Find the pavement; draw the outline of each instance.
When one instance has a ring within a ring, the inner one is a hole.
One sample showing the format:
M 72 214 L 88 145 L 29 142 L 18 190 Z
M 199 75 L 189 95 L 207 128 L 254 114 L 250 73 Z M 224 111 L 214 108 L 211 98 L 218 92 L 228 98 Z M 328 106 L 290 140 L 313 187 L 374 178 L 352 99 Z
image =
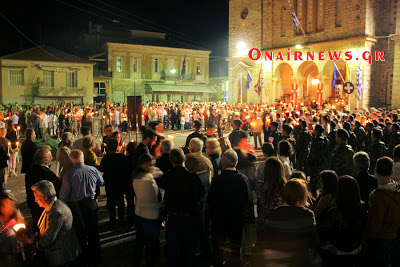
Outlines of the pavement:
M 108 221 L 108 213 L 106 205 L 105 187 L 101 187 L 101 193 L 98 199 L 99 209 L 99 223 L 100 239 L 102 251 L 102 261 L 101 266 L 111 266 L 115 267 L 132 265 L 132 261 L 135 237 L 135 230 L 128 229 L 126 225 L 117 225 L 111 226 L 105 223 Z M 32 234 L 31 215 L 26 202 L 25 179 L 25 175 L 19 172 L 22 162 L 20 152 L 19 154 L 19 161 L 17 164 L 17 177 L 8 177 L 7 185 L 7 189 L 17 200 L 17 207 L 21 212 L 26 220 L 27 232 Z M 163 132 L 166 138 L 173 140 L 175 147 L 183 147 L 187 136 L 194 131 L 167 130 Z M 159 266 L 165 266 L 165 258 L 164 254 L 165 242 L 165 230 L 161 235 L 161 261 Z M 133 133 L 129 133 L 123 136 L 123 140 L 126 144 L 131 140 L 141 140 L 140 134 Z M 209 264 L 203 259 L 199 259 L 198 266 L 209 266 Z M 50 168 L 54 173 L 56 170 L 56 162 L 52 161 Z M 262 155 L 261 150 L 256 150 L 257 157 L 261 159 Z M 254 145 L 254 139 L 249 136 L 249 144 Z M 226 132 L 223 136 L 228 136 L 230 132 Z M 75 139 L 80 138 L 79 136 L 74 136 Z M 95 136 L 97 140 L 102 137 Z

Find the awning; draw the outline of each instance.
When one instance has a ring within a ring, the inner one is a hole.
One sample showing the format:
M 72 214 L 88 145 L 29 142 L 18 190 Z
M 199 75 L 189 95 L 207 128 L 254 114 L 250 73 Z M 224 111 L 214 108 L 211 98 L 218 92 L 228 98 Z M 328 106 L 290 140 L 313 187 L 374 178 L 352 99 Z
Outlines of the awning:
M 212 86 L 204 85 L 185 85 L 165 84 L 149 84 L 153 92 L 176 92 L 197 93 L 216 93 L 216 91 Z

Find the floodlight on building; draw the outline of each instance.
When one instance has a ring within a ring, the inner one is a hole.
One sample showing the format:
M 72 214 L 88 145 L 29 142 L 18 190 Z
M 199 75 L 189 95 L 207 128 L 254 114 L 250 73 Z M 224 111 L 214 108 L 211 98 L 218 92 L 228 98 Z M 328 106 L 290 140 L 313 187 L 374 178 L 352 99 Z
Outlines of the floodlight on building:
M 319 79 L 312 79 L 312 84 L 315 85 L 319 84 Z
M 302 47 L 302 45 L 298 44 L 294 47 L 297 49 L 301 49 Z
M 172 69 L 170 72 L 173 74 L 177 73 L 176 72 L 176 69 Z
M 237 46 L 238 54 L 236 55 L 240 56 L 244 56 L 248 54 L 248 49 L 246 49 L 246 44 L 242 41 L 238 43 Z

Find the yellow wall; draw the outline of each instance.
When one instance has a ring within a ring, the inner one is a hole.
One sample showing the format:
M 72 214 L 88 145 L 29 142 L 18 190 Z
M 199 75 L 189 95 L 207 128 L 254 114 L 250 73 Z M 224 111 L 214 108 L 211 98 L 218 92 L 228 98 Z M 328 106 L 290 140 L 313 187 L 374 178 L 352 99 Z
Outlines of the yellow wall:
M 89 64 L 54 62 L 49 62 L 14 60 L 1 60 L 0 68 L 1 76 L 1 95 L 3 104 L 18 102 L 18 103 L 31 102 L 34 89 L 34 87 L 37 87 L 37 80 L 43 83 L 43 71 L 54 71 L 54 88 L 47 88 L 44 92 L 42 89 L 42 95 L 36 96 L 34 101 L 44 102 L 48 102 L 65 99 L 68 102 L 71 98 L 70 97 L 82 95 L 83 102 L 93 102 L 93 65 Z M 24 68 L 24 85 L 20 86 L 11 86 L 9 83 L 9 70 L 14 69 L 20 69 Z M 72 89 L 67 90 L 66 84 L 68 71 L 77 71 L 77 85 L 78 93 Z M 44 89 L 43 84 L 40 84 L 40 88 Z M 45 95 L 50 97 L 42 97 Z

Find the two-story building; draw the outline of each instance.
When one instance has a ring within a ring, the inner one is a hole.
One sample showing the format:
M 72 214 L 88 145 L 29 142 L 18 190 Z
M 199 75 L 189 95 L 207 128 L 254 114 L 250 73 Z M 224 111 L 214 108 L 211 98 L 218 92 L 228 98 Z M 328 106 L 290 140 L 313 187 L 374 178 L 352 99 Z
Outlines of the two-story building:
M 178 101 L 205 100 L 214 99 L 217 92 L 209 82 L 209 59 L 210 51 L 168 39 L 165 33 L 152 32 L 126 29 L 118 27 L 105 27 L 101 25 L 89 23 L 89 31 L 81 37 L 77 43 L 82 54 L 93 53 L 87 58 L 96 64 L 94 68 L 94 88 L 98 101 L 103 101 L 107 98 L 110 102 L 126 102 L 126 96 L 142 96 L 142 101 Z
M 40 46 L 9 55 L 0 57 L 0 102 L 4 104 L 11 103 L 29 103 L 34 102 L 40 104 L 49 104 L 54 101 L 59 103 L 63 101 L 79 103 L 89 103 L 93 102 L 93 62 L 58 50 L 47 46 Z
M 104 92 L 108 93 L 108 100 L 114 102 L 126 102 L 126 96 L 141 95 L 143 101 L 180 101 L 184 102 L 188 101 L 205 100 L 213 99 L 216 92 L 214 88 L 209 85 L 209 51 L 160 46 L 140 44 L 114 43 L 107 42 L 105 45 L 106 52 L 96 57 L 90 57 L 90 60 L 101 60 L 103 57 L 106 61 L 106 70 L 95 69 L 94 85 L 99 88 L 99 94 Z
M 302 0 L 282 1 L 264 0 L 260 1 L 242 0 L 230 0 L 229 5 L 229 73 L 230 102 L 274 103 L 276 99 L 284 98 L 289 99 L 294 92 L 301 98 L 315 100 L 322 94 L 323 99 L 337 96 L 337 85 L 344 82 L 339 78 L 333 82 L 333 74 L 335 64 L 344 77 L 346 63 L 350 73 L 350 81 L 357 84 L 355 73 L 360 66 L 362 70 L 362 91 L 359 96 L 357 88 L 350 98 L 351 107 L 389 106 L 400 107 L 400 72 L 394 68 L 400 64 L 400 20 L 396 18 L 400 7 L 396 0 Z M 260 98 L 253 89 L 261 70 L 263 74 L 264 84 Z M 251 48 L 258 48 L 262 53 L 262 57 L 256 61 L 249 59 L 248 53 Z M 254 80 L 250 83 L 251 90 L 243 90 L 248 72 Z M 296 31 L 293 24 L 292 7 L 297 16 L 299 23 Z M 340 58 L 330 57 L 334 52 L 341 53 Z M 346 51 L 351 53 L 352 59 L 345 56 Z M 300 58 L 295 58 L 295 53 L 304 55 Z M 377 56 L 377 52 L 382 53 L 383 57 Z

